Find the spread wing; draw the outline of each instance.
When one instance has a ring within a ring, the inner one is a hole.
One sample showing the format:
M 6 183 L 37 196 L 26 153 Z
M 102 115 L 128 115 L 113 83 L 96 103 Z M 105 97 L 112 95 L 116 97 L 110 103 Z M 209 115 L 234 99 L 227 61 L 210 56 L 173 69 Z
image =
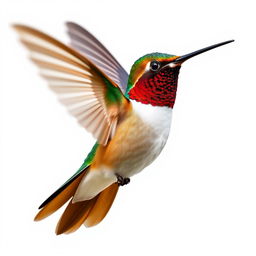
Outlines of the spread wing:
M 68 31 L 67 31 L 70 37 L 71 41 L 71 46 L 82 54 L 88 58 L 96 65 L 109 77 L 118 85 L 125 95 L 128 78 L 128 74 L 119 63 L 107 49 L 91 34 L 86 30 L 80 26 L 71 22 L 66 23 Z
M 50 87 L 58 96 L 61 102 L 66 105 L 68 110 L 73 116 L 77 118 L 78 122 L 90 132 L 92 133 L 99 143 L 105 145 L 114 134 L 117 122 L 121 115 L 122 108 L 127 100 L 123 95 L 117 84 L 110 78 L 89 59 L 75 50 L 65 45 L 53 38 L 37 30 L 27 26 L 21 25 L 14 25 L 14 27 L 19 34 L 21 42 L 29 49 L 31 59 L 40 69 L 40 73 L 48 82 Z

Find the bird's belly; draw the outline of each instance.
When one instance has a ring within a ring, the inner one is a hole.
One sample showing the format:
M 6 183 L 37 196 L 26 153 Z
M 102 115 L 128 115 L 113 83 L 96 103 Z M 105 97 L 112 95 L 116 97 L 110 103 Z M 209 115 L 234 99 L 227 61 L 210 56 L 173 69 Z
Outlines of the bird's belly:
M 142 170 L 154 161 L 158 156 L 162 150 L 166 142 L 165 138 L 159 137 L 154 137 L 155 134 L 149 134 L 152 132 L 145 132 L 145 130 L 140 132 L 140 134 L 137 133 L 130 136 L 135 136 L 134 141 L 129 140 L 130 144 L 129 149 L 124 153 L 120 162 L 119 161 L 115 168 L 116 173 L 117 173 L 124 177 L 130 177 L 136 174 Z
M 118 128 L 114 137 L 111 141 L 105 153 L 107 165 L 110 166 L 113 171 L 124 177 L 130 177 L 139 172 L 154 161 L 160 153 L 166 143 L 168 137 L 170 125 L 170 116 L 163 116 L 157 119 L 152 116 L 150 118 L 154 118 L 153 123 L 146 119 L 144 119 L 139 115 L 135 113 L 125 120 Z

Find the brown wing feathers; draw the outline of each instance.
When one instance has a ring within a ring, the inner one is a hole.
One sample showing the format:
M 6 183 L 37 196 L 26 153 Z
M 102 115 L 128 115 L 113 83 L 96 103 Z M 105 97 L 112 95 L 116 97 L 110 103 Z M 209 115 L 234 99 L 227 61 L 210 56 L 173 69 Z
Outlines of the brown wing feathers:
M 113 131 L 113 118 L 110 117 L 110 113 L 105 102 L 105 98 L 107 87 L 105 80 L 108 80 L 113 87 L 118 87 L 116 83 L 102 71 L 89 59 L 75 50 L 47 35 L 39 31 L 29 27 L 21 25 L 15 25 L 14 27 L 19 33 L 21 42 L 30 50 L 32 60 L 40 69 L 41 74 L 48 82 L 50 87 L 58 96 L 60 100 L 67 108 L 72 115 L 77 118 L 78 122 L 90 132 L 91 132 L 100 144 L 106 145 Z M 120 115 L 118 111 L 117 117 Z M 118 103 L 116 108 L 119 108 Z

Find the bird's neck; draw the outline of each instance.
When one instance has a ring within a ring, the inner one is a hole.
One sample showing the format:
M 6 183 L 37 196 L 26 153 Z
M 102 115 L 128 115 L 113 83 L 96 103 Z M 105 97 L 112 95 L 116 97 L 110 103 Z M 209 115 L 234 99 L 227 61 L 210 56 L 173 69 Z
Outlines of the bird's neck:
M 128 94 L 130 99 L 134 100 L 143 104 L 149 104 L 153 106 L 164 106 L 168 107 L 173 108 L 175 102 L 176 96 L 178 78 L 179 68 L 181 67 L 177 67 L 171 70 L 166 70 L 162 72 L 169 72 L 166 74 L 161 72 L 152 77 L 142 76 L 136 83 L 134 87 L 132 87 Z

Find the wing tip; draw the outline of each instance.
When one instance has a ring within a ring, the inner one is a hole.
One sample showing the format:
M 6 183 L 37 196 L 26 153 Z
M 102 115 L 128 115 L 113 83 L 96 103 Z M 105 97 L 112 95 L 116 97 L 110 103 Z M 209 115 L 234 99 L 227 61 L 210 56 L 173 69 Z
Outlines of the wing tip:
M 19 32 L 25 28 L 23 27 L 27 27 L 25 25 L 17 23 L 13 23 L 9 25 L 11 26 L 10 27 L 16 31 L 17 32 Z
M 82 27 L 78 24 L 74 22 L 70 21 L 66 21 L 65 24 L 68 28 L 77 27 L 81 28 Z
M 36 30 L 31 27 L 24 24 L 17 23 L 13 23 L 12 25 L 11 23 L 11 27 L 15 30 L 19 32 L 21 31 Z

